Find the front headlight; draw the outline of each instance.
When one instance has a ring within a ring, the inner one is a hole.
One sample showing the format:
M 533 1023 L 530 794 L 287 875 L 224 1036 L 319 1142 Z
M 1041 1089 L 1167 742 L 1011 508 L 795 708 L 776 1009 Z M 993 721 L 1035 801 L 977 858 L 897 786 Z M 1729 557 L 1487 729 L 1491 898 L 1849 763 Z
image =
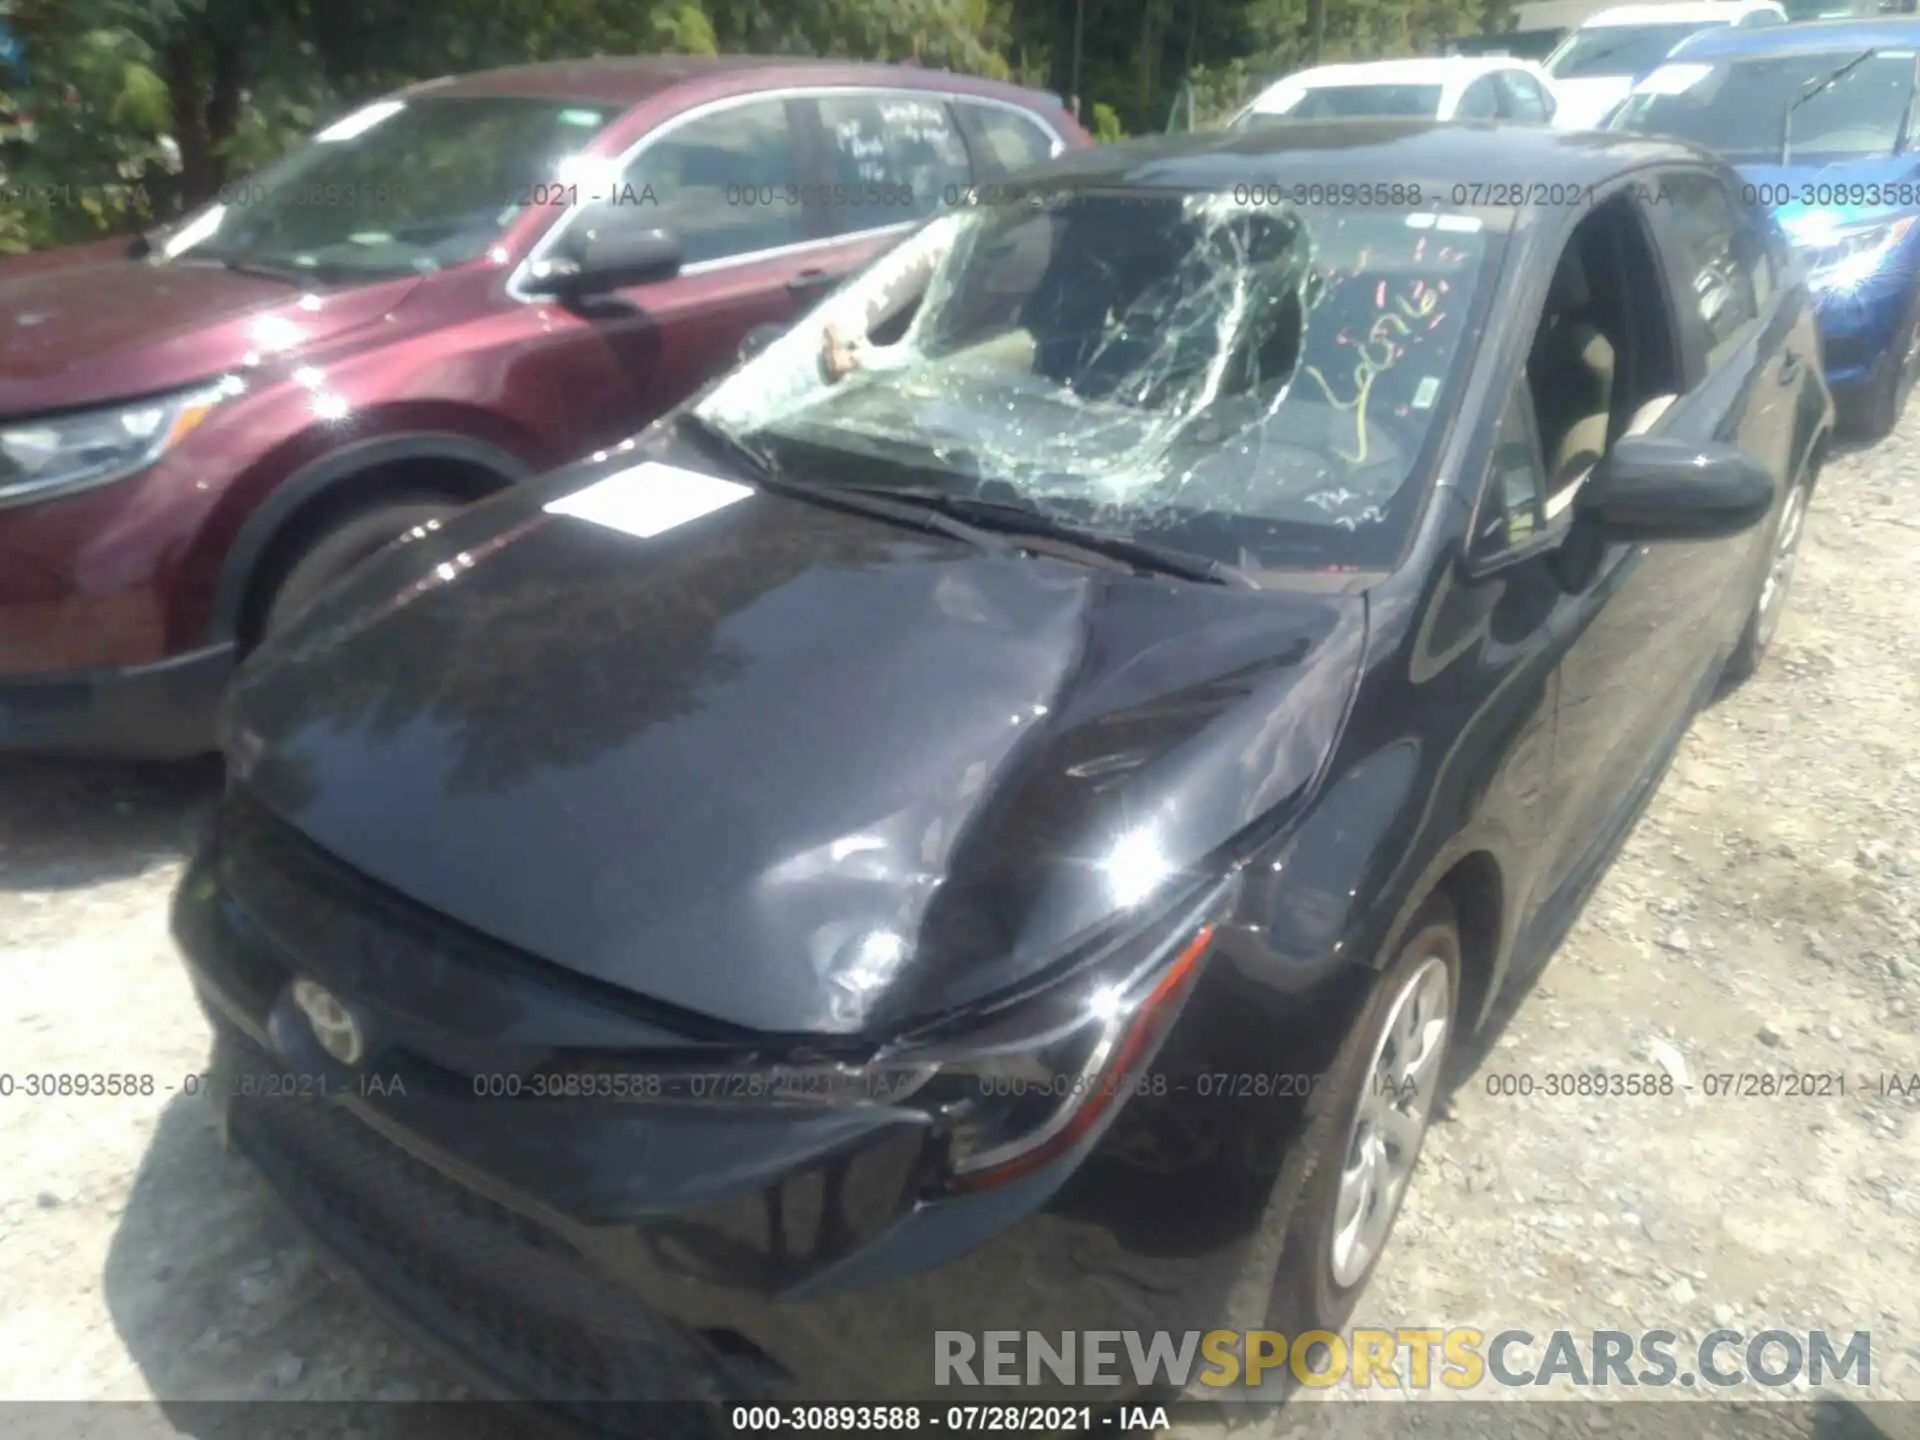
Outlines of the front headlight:
M 538 1081 L 537 1092 L 658 1103 L 841 1105 L 910 1105 L 924 1112 L 946 1144 L 947 1187 L 958 1192 L 983 1190 L 1032 1173 L 1092 1134 L 1125 1097 L 1150 1089 L 1147 1069 L 1193 986 L 1231 894 L 1232 878 L 1209 886 L 1094 952 L 1063 977 L 990 1016 L 912 1035 L 858 1063 L 762 1063 L 746 1057 L 734 1066 L 650 1069 L 606 1055 L 576 1055 L 551 1067 Z M 527 1080 L 518 1093 L 535 1093 L 536 1082 Z
M 1819 231 L 1802 230 L 1796 238 L 1807 269 L 1809 285 L 1825 289 L 1849 289 L 1871 280 L 1910 231 L 1917 217 L 1908 216 L 1893 220 L 1830 228 Z
M 241 389 L 239 381 L 228 379 L 184 392 L 108 408 L 0 424 L 0 505 L 50 498 L 118 480 L 150 466 L 202 422 L 219 402 Z

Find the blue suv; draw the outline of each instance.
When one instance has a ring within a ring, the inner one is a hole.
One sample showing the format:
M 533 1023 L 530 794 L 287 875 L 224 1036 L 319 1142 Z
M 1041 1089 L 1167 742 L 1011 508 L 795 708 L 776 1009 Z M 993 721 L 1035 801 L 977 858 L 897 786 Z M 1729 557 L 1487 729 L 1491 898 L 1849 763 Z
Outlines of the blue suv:
M 1754 30 L 1723 28 L 1687 39 L 1637 87 L 1607 128 L 1678 137 L 1719 153 L 1741 170 L 1747 200 L 1771 210 L 1801 261 L 1816 297 L 1827 373 L 1843 418 L 1854 431 L 1877 439 L 1895 427 L 1920 369 L 1920 138 L 1916 133 L 1916 83 L 1920 78 L 1920 18 L 1891 17 L 1804 23 Z

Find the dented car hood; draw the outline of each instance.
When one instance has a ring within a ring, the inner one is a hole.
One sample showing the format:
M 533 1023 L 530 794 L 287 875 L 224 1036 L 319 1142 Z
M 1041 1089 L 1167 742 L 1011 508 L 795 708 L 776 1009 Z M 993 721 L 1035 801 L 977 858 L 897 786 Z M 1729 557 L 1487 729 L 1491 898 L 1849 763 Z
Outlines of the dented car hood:
M 1308 786 L 1336 738 L 1358 672 L 1366 627 L 1364 596 L 1210 586 L 1004 552 L 763 490 L 646 536 L 542 507 L 636 461 L 630 453 L 572 469 L 487 503 L 370 561 L 249 666 L 235 695 L 229 747 L 237 781 L 329 852 L 386 886 L 523 951 L 691 1012 L 764 1032 L 864 1035 L 952 1010 L 1033 977 L 1160 875 L 1196 865 Z

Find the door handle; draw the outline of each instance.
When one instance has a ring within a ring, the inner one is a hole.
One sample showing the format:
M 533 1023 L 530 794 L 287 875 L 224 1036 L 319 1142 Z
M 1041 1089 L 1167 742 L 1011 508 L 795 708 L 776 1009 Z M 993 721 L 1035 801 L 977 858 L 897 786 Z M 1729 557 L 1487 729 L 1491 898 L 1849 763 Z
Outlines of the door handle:
M 1791 386 L 1798 383 L 1803 373 L 1803 358 L 1796 352 L 1788 351 L 1782 363 L 1778 376 L 1779 384 L 1784 387 Z
M 801 272 L 790 279 L 787 283 L 788 291 L 797 296 L 809 295 L 833 285 L 840 278 L 837 274 L 824 270 L 814 269 Z

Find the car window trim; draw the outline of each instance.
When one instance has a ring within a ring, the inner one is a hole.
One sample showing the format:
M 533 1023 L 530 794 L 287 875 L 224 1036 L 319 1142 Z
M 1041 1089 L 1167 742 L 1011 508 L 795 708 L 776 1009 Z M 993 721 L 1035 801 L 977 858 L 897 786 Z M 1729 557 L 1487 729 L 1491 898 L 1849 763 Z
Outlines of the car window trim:
M 954 122 L 963 144 L 968 151 L 970 165 L 977 164 L 973 140 L 969 133 L 969 121 L 964 108 L 969 105 L 983 105 L 1011 113 L 1016 119 L 1029 121 L 1049 139 L 1048 159 L 1058 157 L 1065 149 L 1065 138 L 1042 120 L 1040 116 L 1021 107 L 983 97 L 967 95 L 949 96 L 949 106 L 954 112 Z M 971 179 L 976 186 L 982 185 L 982 177 L 976 173 Z M 1021 167 L 1001 170 L 1001 174 L 1012 173 Z
M 1487 72 L 1473 78 L 1464 87 L 1454 105 L 1452 115 L 1454 119 L 1475 120 L 1495 120 L 1503 118 L 1502 112 L 1504 107 L 1503 96 L 1494 81 L 1492 72 Z M 1474 95 L 1478 86 L 1482 94 L 1492 95 L 1493 110 L 1490 114 L 1476 116 L 1462 114 L 1464 107 Z
M 1566 527 L 1554 525 L 1555 515 L 1548 512 L 1546 463 L 1530 380 L 1522 366 L 1496 413 L 1479 488 L 1470 511 L 1465 548 L 1469 575 L 1475 578 L 1547 548 L 1547 541 L 1557 545 Z M 1510 544 L 1480 555 L 1474 550 L 1492 490 L 1499 481 L 1499 437 L 1506 414 L 1525 396 L 1523 418 L 1536 479 L 1536 506 L 1540 519 L 1535 533 L 1519 545 Z
M 1752 311 L 1740 334 L 1729 339 L 1717 339 L 1692 290 L 1692 259 L 1687 255 L 1686 243 L 1671 212 L 1672 205 L 1638 202 L 1652 229 L 1666 279 L 1669 301 L 1680 321 L 1686 395 L 1697 389 L 1727 359 L 1763 332 L 1765 319 L 1750 276 L 1744 276 Z M 1665 164 L 1654 171 L 1653 191 L 1656 196 L 1668 179 L 1695 178 L 1718 187 L 1735 219 L 1741 214 L 1738 192 L 1718 170 L 1701 165 Z
M 1530 104 L 1538 112 L 1534 118 L 1516 114 L 1513 118 L 1532 124 L 1545 124 L 1550 118 L 1544 97 L 1528 72 L 1518 67 L 1510 67 L 1496 73 L 1502 84 L 1503 103 L 1510 106 L 1521 103 Z M 1516 96 L 1525 98 L 1516 102 Z
M 969 94 L 961 91 L 866 84 L 828 85 L 786 87 L 722 97 L 690 107 L 660 123 L 609 160 L 610 167 L 624 175 L 649 149 L 684 126 L 745 105 L 776 101 L 783 103 L 862 95 L 881 97 L 904 96 L 951 105 L 959 101 L 1003 109 L 1032 121 L 1053 138 L 1055 157 L 1066 148 L 1065 136 L 1040 114 L 1004 99 Z M 825 250 L 916 228 L 924 220 L 914 219 L 845 234 L 821 237 L 691 264 L 680 269 L 673 278 L 694 277 L 738 266 Z M 588 206 L 572 207 L 534 243 L 509 276 L 504 291 L 510 299 L 529 304 L 548 302 L 552 297 L 527 292 L 525 282 L 533 268 L 552 253 Z

